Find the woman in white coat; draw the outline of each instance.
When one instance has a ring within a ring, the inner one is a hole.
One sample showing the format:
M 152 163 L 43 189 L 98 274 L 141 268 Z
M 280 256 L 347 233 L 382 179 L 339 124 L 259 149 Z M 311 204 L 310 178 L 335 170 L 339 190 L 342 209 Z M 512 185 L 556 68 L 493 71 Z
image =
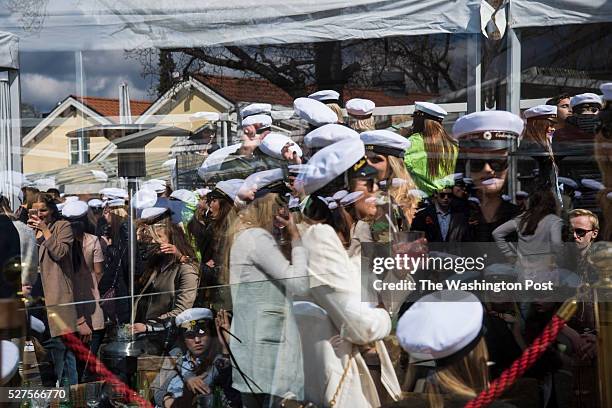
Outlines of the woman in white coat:
M 241 392 L 244 407 L 259 407 L 277 406 L 284 398 L 302 400 L 304 379 L 301 344 L 298 330 L 292 310 L 292 293 L 299 292 L 305 283 L 297 278 L 306 276 L 307 253 L 301 242 L 297 228 L 290 215 L 287 220 L 278 216 L 286 204 L 280 199 L 282 195 L 273 188 L 264 187 L 255 194 L 256 198 L 239 213 L 239 217 L 230 229 L 228 241 L 231 245 L 228 262 L 234 315 L 231 332 L 235 335 L 230 341 L 230 349 L 234 356 L 239 369 L 232 370 L 233 387 Z M 286 258 L 272 233 L 275 225 L 285 230 L 291 245 L 290 259 Z M 284 183 L 276 183 L 280 180 L 268 179 L 257 186 L 269 186 L 274 183 L 282 190 Z
M 359 262 L 349 257 L 347 250 L 350 243 L 350 222 L 344 208 L 330 209 L 328 197 L 332 197 L 335 192 L 347 188 L 351 177 L 357 177 L 366 165 L 364 145 L 353 140 L 345 140 L 325 147 L 314 155 L 296 181 L 295 186 L 311 196 L 304 213 L 307 218 L 305 224 L 301 226 L 303 244 L 308 250 L 309 302 L 296 302 L 295 309 L 306 357 L 304 361 L 306 399 L 320 406 L 361 407 L 371 407 L 380 406 L 380 400 L 368 368 L 358 347 L 382 339 L 391 332 L 391 319 L 386 311 L 371 304 L 361 302 L 361 280 Z

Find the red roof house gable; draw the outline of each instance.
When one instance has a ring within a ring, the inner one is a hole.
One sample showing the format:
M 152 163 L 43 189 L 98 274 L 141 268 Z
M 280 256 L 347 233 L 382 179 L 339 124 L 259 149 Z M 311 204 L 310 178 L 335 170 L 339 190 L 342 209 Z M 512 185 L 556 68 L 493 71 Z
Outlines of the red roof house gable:
M 99 97 L 83 97 L 71 95 L 72 98 L 82 103 L 102 116 L 107 117 L 119 117 L 119 100 L 115 99 Z M 147 110 L 152 104 L 152 102 L 134 100 L 130 100 L 130 104 L 131 114 L 134 116 L 139 116 Z

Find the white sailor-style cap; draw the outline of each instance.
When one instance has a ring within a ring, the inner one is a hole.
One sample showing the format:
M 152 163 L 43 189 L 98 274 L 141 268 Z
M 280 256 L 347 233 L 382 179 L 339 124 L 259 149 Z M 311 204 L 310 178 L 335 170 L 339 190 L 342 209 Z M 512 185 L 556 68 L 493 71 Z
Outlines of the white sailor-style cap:
M 250 116 L 263 114 L 264 115 L 271 115 L 272 109 L 271 104 L 265 103 L 254 103 L 248 105 L 241 109 L 240 114 L 243 120 Z
M 98 192 L 100 195 L 108 199 L 116 199 L 118 198 L 125 199 L 128 197 L 128 193 L 126 190 L 119 188 L 110 187 L 108 188 L 104 188 Z
M 246 126 L 259 124 L 263 128 L 268 128 L 272 126 L 272 120 L 271 116 L 263 114 L 252 115 L 247 117 L 242 120 L 242 127 L 246 127 Z
M 251 174 L 244 181 L 238 192 L 238 197 L 244 200 L 248 200 L 262 196 L 268 193 L 279 193 L 284 199 L 284 195 L 290 191 L 285 182 L 288 174 L 286 169 L 279 168 L 275 168 Z
M 294 110 L 297 116 L 309 123 L 311 126 L 318 127 L 328 124 L 337 122 L 338 120 L 336 113 L 323 103 L 313 99 L 301 97 L 294 100 Z
M 415 104 L 415 111 L 422 112 L 430 116 L 439 120 L 443 120 L 448 114 L 445 110 L 438 105 L 433 103 L 428 102 L 424 102 L 417 101 Z
M 367 118 L 371 116 L 376 106 L 374 102 L 370 100 L 366 99 L 357 98 L 353 98 L 346 102 L 346 110 L 349 115 L 356 118 Z
M 210 154 L 202 164 L 198 170 L 198 176 L 207 182 L 217 174 L 225 160 L 232 154 L 236 152 L 241 147 L 240 143 L 228 146 L 219 149 Z
M 167 217 L 170 217 L 170 209 L 163 207 L 149 207 L 151 208 L 146 208 L 142 210 L 141 214 L 139 219 L 147 223 L 154 223 L 159 221 Z
M 578 183 L 574 180 L 570 178 L 566 177 L 558 177 L 558 182 L 563 185 L 575 190 L 578 189 Z
M 30 321 L 30 328 L 35 332 L 41 334 L 45 332 L 46 328 L 45 324 L 41 320 L 34 316 L 30 315 L 29 317 Z
M 227 200 L 232 204 L 236 200 L 238 193 L 244 182 L 244 179 L 230 179 L 221 181 L 216 184 L 214 189 L 207 196 L 207 198 L 223 198 Z
M 325 186 L 339 176 L 363 160 L 364 162 L 365 149 L 363 143 L 351 139 L 347 139 L 328 146 L 320 150 L 313 155 L 296 179 L 294 183 L 294 187 L 299 190 L 303 190 L 305 194 L 311 194 Z
M 352 129 L 346 126 L 334 123 L 318 127 L 304 136 L 304 145 L 311 149 L 325 147 L 342 140 L 348 139 L 359 140 L 359 133 Z
M 132 200 L 132 204 L 135 209 L 142 210 L 146 208 L 154 207 L 158 199 L 157 194 L 153 189 L 146 188 L 142 188 L 136 192 Z
M 506 194 L 502 194 L 502 196 L 501 197 L 503 201 L 510 202 L 512 201 L 512 197 L 510 195 Z
M 90 208 L 101 208 L 104 206 L 104 202 L 102 200 L 93 198 L 95 199 L 90 199 L 87 203 Z
M 610 83 L 605 83 L 600 86 L 600 89 L 603 95 L 602 94 L 602 99 L 605 101 L 612 101 L 612 82 L 608 82 Z
M 172 199 L 178 200 L 186 204 L 195 206 L 197 203 L 197 199 L 195 193 L 191 191 L 184 189 L 179 189 L 174 191 L 173 191 L 170 196 L 171 200 Z
M 602 183 L 598 181 L 593 179 L 586 178 L 581 180 L 581 184 L 585 187 L 592 190 L 599 191 L 604 189 L 605 187 Z
M 284 147 L 288 145 L 288 151 L 296 153 L 298 157 L 302 157 L 303 153 L 301 148 L 290 138 L 284 134 L 272 132 L 264 138 L 259 146 L 259 148 L 263 153 L 276 159 L 283 160 L 283 156 L 282 151 Z
M 196 189 L 195 192 L 200 199 L 206 197 L 206 195 L 212 190 L 208 188 L 198 188 L 200 189 Z
M 516 198 L 523 199 L 528 198 L 529 194 L 527 192 L 520 190 L 515 193 Z
M 198 321 L 207 320 L 212 321 L 214 318 L 213 312 L 207 308 L 191 308 L 185 310 L 177 315 L 174 320 L 176 326 L 187 331 L 198 331 L 199 334 L 206 334 L 201 326 L 198 325 Z
M 4 384 L 11 380 L 18 370 L 20 353 L 19 349 L 15 344 L 8 340 L 2 340 L 0 346 L 0 352 L 2 355 L 2 362 L 1 371 L 0 384 Z
M 396 133 L 386 130 L 374 130 L 360 133 L 360 137 L 365 146 L 366 151 L 370 150 L 377 154 L 394 156 L 403 158 L 406 150 L 410 149 L 411 143 L 408 139 Z
M 429 294 L 416 301 L 402 316 L 399 320 L 397 328 L 398 341 L 404 350 L 409 353 L 412 363 L 433 363 L 437 367 L 443 367 L 461 358 L 473 350 L 481 339 L 483 334 L 483 308 L 477 297 L 469 292 L 459 291 L 442 291 Z
M 323 103 L 339 103 L 340 94 L 336 91 L 332 90 L 321 90 L 308 95 L 308 99 L 309 98 L 316 100 Z
M 82 217 L 87 214 L 89 207 L 86 202 L 77 199 L 71 201 L 65 202 L 63 207 L 61 211 L 62 211 L 62 216 L 69 219 L 74 219 Z
M 570 105 L 573 109 L 576 106 L 583 104 L 598 104 L 601 108 L 602 104 L 603 106 L 601 97 L 599 95 L 592 93 L 584 93 L 573 96 L 570 100 Z
M 117 199 L 112 199 L 105 202 L 106 207 L 113 208 L 122 207 L 126 205 L 126 201 L 125 200 L 120 198 L 115 198 Z
M 493 110 L 476 112 L 460 117 L 455 123 L 452 130 L 453 136 L 458 139 L 462 147 L 479 147 L 491 149 L 500 149 L 509 147 L 512 139 L 516 139 L 523 131 L 524 127 L 524 122 L 520 117 L 510 112 Z
M 146 181 L 141 185 L 141 189 L 148 189 L 153 191 L 157 193 L 163 193 L 166 189 L 166 183 L 164 180 L 156 179 L 153 179 Z
M 557 116 L 557 106 L 551 105 L 538 105 L 524 111 L 523 114 L 526 119 L 529 119 L 541 117 Z
M 64 202 L 66 203 L 74 201 L 79 201 L 79 197 L 77 196 L 66 196 L 68 197 L 64 197 Z

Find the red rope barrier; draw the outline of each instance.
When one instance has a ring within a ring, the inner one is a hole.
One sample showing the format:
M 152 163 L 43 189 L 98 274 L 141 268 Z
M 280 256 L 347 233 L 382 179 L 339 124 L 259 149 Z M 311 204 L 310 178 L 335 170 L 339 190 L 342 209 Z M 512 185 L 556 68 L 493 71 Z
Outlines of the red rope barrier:
M 476 398 L 465 405 L 465 408 L 480 408 L 489 406 L 494 400 L 498 398 L 519 378 L 530 368 L 554 341 L 565 324 L 565 320 L 560 317 L 555 315 L 543 331 L 528 348 L 524 350 L 520 358 L 517 360 L 496 379 L 490 385 L 488 389 L 481 392 Z
M 128 401 L 137 403 L 140 407 L 148 408 L 152 408 L 151 404 L 140 396 L 138 393 L 132 390 L 126 385 L 100 362 L 90 351 L 72 332 L 63 336 L 63 338 L 66 344 L 75 354 L 78 359 L 86 363 L 89 369 L 100 376 L 105 382 L 109 383 L 120 393 L 127 396 L 126 397 Z

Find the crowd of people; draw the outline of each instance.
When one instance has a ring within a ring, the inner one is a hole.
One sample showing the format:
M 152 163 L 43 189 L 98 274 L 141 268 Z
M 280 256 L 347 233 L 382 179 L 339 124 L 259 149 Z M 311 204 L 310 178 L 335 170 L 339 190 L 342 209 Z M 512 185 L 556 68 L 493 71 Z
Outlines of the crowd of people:
M 203 185 L 194 191 L 170 188 L 169 180 L 152 179 L 135 186 L 131 195 L 123 188 L 105 188 L 97 194 L 62 195 L 58 189 L 40 191 L 25 184 L 19 192 L 20 203 L 10 202 L 11 192 L 2 191 L 3 260 L 20 258 L 20 276 L 3 274 L 3 295 L 24 297 L 32 326 L 27 335 L 35 340 L 42 384 L 49 386 L 84 383 L 100 379 L 67 346 L 65 334 L 75 333 L 94 355 L 101 357 L 105 344 L 116 341 L 122 331 L 160 344 L 164 362 L 147 395 L 157 407 L 250 407 L 313 406 L 327 407 L 458 406 L 475 397 L 520 356 L 560 307 L 561 300 L 544 296 L 532 301 L 517 299 L 498 301 L 490 294 L 442 291 L 378 293 L 366 301 L 363 275 L 368 269 L 368 244 L 382 245 L 390 255 L 474 255 L 474 246 L 487 253 L 485 269 L 464 274 L 488 280 L 536 281 L 568 284 L 583 294 L 578 312 L 527 375 L 536 384 L 531 394 L 515 393 L 514 398 L 534 398 L 539 407 L 591 407 L 597 404 L 597 383 L 584 378 L 596 372 L 597 340 L 593 300 L 587 296 L 599 273 L 588 260 L 595 241 L 610 239 L 612 227 L 609 199 L 610 155 L 604 144 L 611 138 L 612 85 L 602 85 L 603 96 L 589 93 L 559 96 L 523 112 L 523 118 L 506 111 L 479 111 L 458 118 L 449 132 L 443 124 L 448 113 L 437 104 L 416 101 L 412 126 L 401 133 L 375 129 L 373 101 L 352 98 L 342 106 L 339 93 L 327 89 L 294 101 L 294 112 L 310 126 L 300 146 L 287 136 L 272 131 L 271 105 L 256 103 L 241 109 L 241 142 L 210 153 L 198 171 Z M 386 282 L 450 276 L 440 271 L 388 270 L 381 277 Z M 576 172 L 575 160 L 596 167 L 588 178 Z M 582 201 L 580 196 L 595 195 L 599 201 Z M 497 406 L 513 406 L 511 397 Z

